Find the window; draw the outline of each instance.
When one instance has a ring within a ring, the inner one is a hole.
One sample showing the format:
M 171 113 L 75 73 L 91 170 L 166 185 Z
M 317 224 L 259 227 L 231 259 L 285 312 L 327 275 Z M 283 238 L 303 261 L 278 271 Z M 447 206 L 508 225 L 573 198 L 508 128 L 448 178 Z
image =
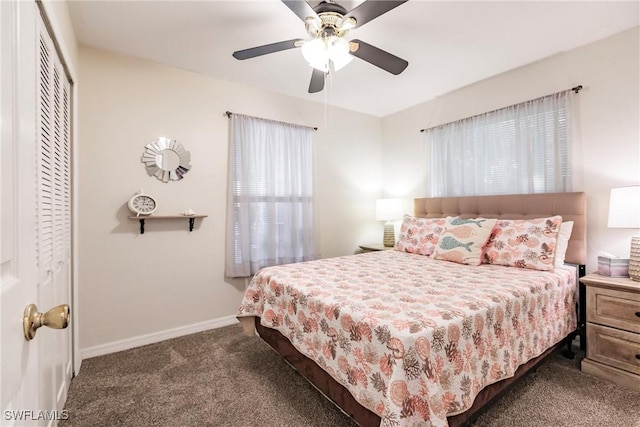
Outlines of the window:
M 426 139 L 430 156 L 430 192 L 433 197 L 558 192 L 571 191 L 570 160 L 571 133 L 573 113 L 573 92 L 569 90 L 426 130 Z
M 246 277 L 267 266 L 304 261 L 317 258 L 315 250 L 313 218 L 313 148 L 312 143 L 313 129 L 236 114 L 232 113 L 229 174 L 227 230 L 226 275 L 230 277 Z

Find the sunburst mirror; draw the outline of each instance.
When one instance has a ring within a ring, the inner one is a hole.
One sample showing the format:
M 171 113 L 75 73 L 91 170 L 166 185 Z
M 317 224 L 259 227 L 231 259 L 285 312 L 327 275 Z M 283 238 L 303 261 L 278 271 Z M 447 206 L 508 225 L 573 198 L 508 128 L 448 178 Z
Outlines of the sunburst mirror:
M 164 182 L 181 180 L 191 167 L 190 162 L 190 154 L 178 141 L 167 138 L 161 137 L 156 140 L 146 145 L 145 150 L 142 157 L 142 161 L 145 165 L 147 172 L 150 176 L 154 176 Z

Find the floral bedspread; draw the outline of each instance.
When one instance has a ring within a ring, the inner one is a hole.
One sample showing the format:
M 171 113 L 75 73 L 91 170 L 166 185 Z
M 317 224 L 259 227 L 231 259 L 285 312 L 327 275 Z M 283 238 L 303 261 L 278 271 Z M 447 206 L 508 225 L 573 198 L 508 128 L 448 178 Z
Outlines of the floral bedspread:
M 576 294 L 575 271 L 570 268 L 541 271 L 493 265 L 468 266 L 397 251 L 382 251 L 265 268 L 252 279 L 236 316 L 261 316 L 261 325 L 278 330 L 301 352 L 313 360 L 350 391 L 359 403 L 381 416 L 381 426 L 447 426 L 446 416 L 462 413 L 471 406 L 477 393 L 486 386 L 513 375 L 518 366 L 539 355 L 576 328 L 575 300 Z

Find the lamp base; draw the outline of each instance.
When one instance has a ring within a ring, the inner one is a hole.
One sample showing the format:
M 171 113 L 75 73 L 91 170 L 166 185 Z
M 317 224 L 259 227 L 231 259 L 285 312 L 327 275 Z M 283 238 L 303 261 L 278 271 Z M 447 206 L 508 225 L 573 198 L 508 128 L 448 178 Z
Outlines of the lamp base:
M 629 276 L 632 280 L 636 281 L 640 281 L 640 236 L 633 236 L 631 242 L 630 256 L 629 263 Z
M 395 244 L 395 235 L 394 226 L 393 222 L 389 221 L 387 221 L 384 226 L 384 228 L 383 243 L 385 247 L 393 247 Z

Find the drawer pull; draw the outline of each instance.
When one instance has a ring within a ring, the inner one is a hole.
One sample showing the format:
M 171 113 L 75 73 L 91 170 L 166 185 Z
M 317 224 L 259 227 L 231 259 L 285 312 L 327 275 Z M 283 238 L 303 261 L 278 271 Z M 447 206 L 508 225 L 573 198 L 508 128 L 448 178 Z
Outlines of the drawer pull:
M 635 355 L 636 359 L 640 360 L 640 354 L 637 354 Z
M 635 312 L 635 315 L 638 317 L 640 317 L 640 311 L 636 311 L 638 312 Z

